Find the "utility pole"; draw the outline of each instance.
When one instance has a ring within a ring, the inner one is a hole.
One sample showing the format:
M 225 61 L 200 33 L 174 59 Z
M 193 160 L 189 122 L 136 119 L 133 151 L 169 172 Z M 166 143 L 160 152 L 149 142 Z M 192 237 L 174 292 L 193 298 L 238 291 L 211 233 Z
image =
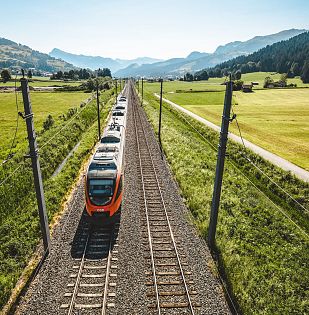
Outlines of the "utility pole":
M 35 188 L 37 201 L 39 212 L 40 223 L 43 240 L 44 249 L 45 253 L 48 253 L 50 248 L 50 235 L 48 222 L 48 218 L 46 210 L 42 178 L 38 156 L 38 152 L 35 132 L 34 128 L 33 119 L 32 107 L 29 93 L 28 80 L 22 77 L 21 82 L 22 93 L 24 105 L 24 115 L 21 114 L 26 121 L 28 137 L 30 153 L 30 157 L 31 157 Z
M 116 86 L 116 103 L 117 105 L 118 91 L 117 81 L 118 81 L 116 78 L 115 88 Z
M 142 88 L 141 92 L 142 90 L 142 95 L 141 106 L 143 106 L 143 98 L 144 84 L 144 78 L 142 78 Z
M 101 139 L 101 135 L 100 118 L 100 112 L 99 95 L 99 86 L 98 79 L 97 77 L 96 84 L 96 92 L 97 104 L 97 108 L 98 124 L 98 134 L 99 140 Z
M 218 152 L 216 170 L 216 174 L 212 201 L 209 227 L 208 238 L 208 243 L 211 249 L 215 249 L 215 238 L 220 200 L 222 183 L 226 150 L 228 135 L 229 122 L 231 121 L 230 114 L 232 99 L 233 83 L 230 75 L 230 80 L 226 84 L 226 88 L 224 106 L 221 125 L 220 138 L 218 148 Z
M 140 91 L 139 80 L 139 78 L 137 82 L 138 86 L 138 94 Z
M 162 101 L 163 85 L 163 79 L 160 79 L 160 103 L 159 120 L 159 124 L 158 135 L 159 141 L 161 152 L 162 152 L 161 135 L 161 128 L 162 112 Z

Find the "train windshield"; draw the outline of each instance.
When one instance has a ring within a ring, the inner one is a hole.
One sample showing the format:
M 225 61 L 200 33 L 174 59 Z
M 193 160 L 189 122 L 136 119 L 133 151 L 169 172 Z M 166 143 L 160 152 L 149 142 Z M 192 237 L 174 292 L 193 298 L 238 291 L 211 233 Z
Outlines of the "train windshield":
M 114 180 L 110 179 L 90 179 L 89 182 L 89 196 L 92 203 L 99 206 L 104 205 L 110 202 L 112 198 L 114 191 Z

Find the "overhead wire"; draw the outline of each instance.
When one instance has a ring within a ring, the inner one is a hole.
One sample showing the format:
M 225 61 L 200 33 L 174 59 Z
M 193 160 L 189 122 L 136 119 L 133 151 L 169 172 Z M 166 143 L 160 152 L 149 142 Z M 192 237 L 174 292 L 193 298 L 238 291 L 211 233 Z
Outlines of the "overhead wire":
M 271 200 L 261 189 L 257 187 L 243 171 L 229 158 L 227 161 L 238 171 L 263 195 L 283 214 L 292 224 L 296 227 L 308 238 L 309 236 L 306 231 L 299 226 L 285 211 Z M 216 151 L 218 151 L 218 149 L 200 132 L 184 117 L 185 113 L 182 113 L 182 116 L 187 123 L 204 139 L 207 143 L 211 145 L 212 148 Z
M 16 168 L 15 169 L 11 174 L 10 172 L 10 176 L 9 174 L 5 179 L 0 182 L 0 186 L 1 186 L 16 173 L 24 164 L 23 162 L 22 164 L 21 164 Z
M 17 75 L 16 73 L 15 80 L 15 86 L 14 90 L 15 94 L 15 103 L 17 112 L 16 125 L 14 134 L 12 142 L 10 148 L 9 152 L 5 160 L 2 161 L 1 166 L 2 166 L 10 160 L 15 155 L 12 155 L 12 152 L 14 144 L 15 143 L 18 130 L 19 126 L 19 116 L 18 112 L 19 112 L 18 104 L 17 87 L 17 83 L 16 85 L 17 79 Z
M 75 114 L 73 116 L 65 126 L 64 126 L 59 130 L 50 138 L 41 146 L 40 147 L 38 150 L 39 151 L 52 141 L 58 134 L 69 126 L 75 118 L 79 116 L 84 109 L 89 105 L 94 98 L 92 98 L 84 107 Z M 107 81 L 103 83 L 108 83 L 113 81 L 111 80 Z
M 248 157 L 245 151 L 242 151 L 242 154 L 245 159 L 250 163 L 262 174 L 271 182 L 285 194 L 299 206 L 306 212 L 309 213 L 309 210 L 300 203 L 289 193 L 283 188 L 278 184 L 271 178 L 257 165 Z M 241 130 L 237 119 L 237 116 L 235 115 L 235 119 L 238 130 L 242 143 L 243 146 L 245 150 L 247 149 L 245 145 L 244 140 L 242 136 Z M 232 109 L 233 116 L 235 114 L 233 108 Z

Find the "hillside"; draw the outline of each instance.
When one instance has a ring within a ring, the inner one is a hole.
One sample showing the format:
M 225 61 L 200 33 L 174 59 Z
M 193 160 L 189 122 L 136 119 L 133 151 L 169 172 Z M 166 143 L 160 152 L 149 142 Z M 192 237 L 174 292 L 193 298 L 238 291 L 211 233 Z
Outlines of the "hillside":
M 115 59 L 98 56 L 76 55 L 78 54 L 69 53 L 61 50 L 55 47 L 49 54 L 50 56 L 61 59 L 74 65 L 78 67 L 85 68 L 89 68 L 93 70 L 100 68 L 109 68 L 113 72 L 126 67 L 132 64 L 137 64 L 139 65 L 152 63 L 157 62 L 162 60 L 146 57 L 142 57 L 131 60 L 119 59 Z
M 265 36 L 257 36 L 247 41 L 242 42 L 240 41 L 232 42 L 222 46 L 219 46 L 213 54 L 208 53 L 194 52 L 190 54 L 185 58 L 175 58 L 164 61 L 151 64 L 138 66 L 138 65 L 133 66 L 131 65 L 124 69 L 117 71 L 114 75 L 121 76 L 153 76 L 176 75 L 182 75 L 186 72 L 198 71 L 204 68 L 212 67 L 227 60 L 243 55 L 247 55 L 255 51 L 273 43 L 288 39 L 292 37 L 301 34 L 307 30 L 290 29 L 278 33 Z
M 279 42 L 264 48 L 247 56 L 241 56 L 220 64 L 211 70 L 216 77 L 218 72 L 235 71 L 239 70 L 243 73 L 247 73 L 259 71 L 287 73 L 291 76 L 298 75 L 302 75 L 303 70 L 306 60 L 309 60 L 309 32 L 305 32 L 288 40 Z
M 64 71 L 76 68 L 73 65 L 66 62 L 52 57 L 47 54 L 42 53 L 34 50 L 29 47 L 12 41 L 4 38 L 0 38 L 0 68 L 18 69 L 23 68 L 25 69 L 34 68 L 39 71 L 46 72 L 55 72 L 60 70 Z

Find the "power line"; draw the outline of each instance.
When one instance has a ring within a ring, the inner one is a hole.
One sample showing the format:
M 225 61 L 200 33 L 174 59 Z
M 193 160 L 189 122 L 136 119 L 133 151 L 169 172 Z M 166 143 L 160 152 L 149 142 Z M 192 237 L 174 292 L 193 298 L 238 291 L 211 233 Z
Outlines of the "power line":
M 269 196 L 268 196 L 258 187 L 254 184 L 252 180 L 244 174 L 232 160 L 228 159 L 228 160 L 234 168 L 236 168 L 249 182 L 262 194 L 281 212 L 292 224 L 296 227 L 308 238 L 309 238 L 309 236 L 297 223 L 293 221 L 289 215 L 280 207 L 271 200 Z
M 16 83 L 17 79 L 17 75 L 16 73 L 15 80 L 15 90 L 14 88 L 15 96 L 15 102 L 17 113 L 16 121 L 16 125 L 14 134 L 12 142 L 10 148 L 9 152 L 5 160 L 3 162 L 2 160 L 1 166 L 2 166 L 10 160 L 13 156 L 11 153 L 15 142 L 18 130 L 19 124 L 19 116 L 18 112 L 19 112 L 18 104 L 17 87 Z
M 300 203 L 290 194 L 278 184 L 271 178 L 258 166 L 247 156 L 245 151 L 242 151 L 243 157 L 250 163 L 262 174 L 277 187 L 284 193 L 299 206 L 306 212 L 309 213 L 309 210 L 307 209 Z M 247 149 L 244 142 L 241 131 L 236 115 L 235 114 L 235 119 L 236 123 L 239 133 L 243 146 L 245 150 Z M 234 112 L 232 108 L 233 113 L 234 115 Z
M 74 115 L 73 116 L 65 126 L 64 126 L 43 144 L 38 150 L 38 151 L 45 147 L 48 144 L 62 131 L 67 128 L 76 117 L 80 115 L 83 110 L 90 104 L 92 100 L 87 103 L 89 104 L 87 104 L 79 111 Z
M 73 116 L 65 126 L 64 126 L 50 138 L 39 148 L 38 147 L 38 151 L 39 151 L 43 148 L 48 144 L 62 131 L 67 128 L 76 117 L 80 115 L 83 110 L 90 104 L 93 99 L 93 97 L 83 108 L 74 115 Z M 111 80 L 107 81 L 103 83 L 108 83 L 113 81 Z
M 9 179 L 25 164 L 20 164 L 16 169 L 1 182 L 0 181 L 0 186 L 1 186 Z
M 235 165 L 233 161 L 229 158 L 227 161 L 239 172 L 252 184 L 255 188 L 269 200 L 282 214 L 296 227 L 308 238 L 309 238 L 308 234 L 295 222 L 291 219 L 289 215 L 276 204 L 260 189 L 253 183 L 237 165 Z M 212 144 L 210 142 L 205 136 L 201 133 L 185 118 L 184 114 L 181 115 L 184 119 L 200 136 L 216 151 L 218 151 L 216 147 Z M 307 211 L 306 207 L 305 210 Z

